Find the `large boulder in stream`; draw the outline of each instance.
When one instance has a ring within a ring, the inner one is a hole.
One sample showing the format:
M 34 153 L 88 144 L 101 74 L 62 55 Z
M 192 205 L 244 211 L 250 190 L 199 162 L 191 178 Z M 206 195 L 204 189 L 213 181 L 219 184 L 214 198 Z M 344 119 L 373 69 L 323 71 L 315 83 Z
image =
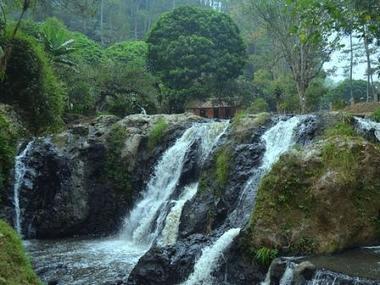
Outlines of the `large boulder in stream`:
M 88 123 L 74 125 L 64 132 L 59 134 L 43 138 L 38 138 L 29 144 L 29 149 L 22 161 L 26 170 L 19 188 L 22 232 L 26 238 L 58 238 L 77 235 L 98 235 L 109 234 L 118 230 L 123 219 L 128 212 L 134 200 L 139 198 L 139 192 L 143 190 L 157 160 L 166 149 L 194 122 L 203 119 L 189 114 L 180 115 L 157 115 L 153 116 L 139 115 L 129 116 L 121 120 L 113 116 L 102 116 Z M 9 196 L 10 205 L 12 202 L 12 192 Z M 25 148 L 26 143 L 20 151 Z
M 252 250 L 269 249 L 292 255 L 297 254 L 318 254 L 339 252 L 345 249 L 361 246 L 379 244 L 380 238 L 380 144 L 368 142 L 350 129 L 348 125 L 339 124 L 333 129 L 327 131 L 327 135 L 304 149 L 296 150 L 283 156 L 266 177 L 262 180 L 249 230 L 246 236 L 247 243 Z

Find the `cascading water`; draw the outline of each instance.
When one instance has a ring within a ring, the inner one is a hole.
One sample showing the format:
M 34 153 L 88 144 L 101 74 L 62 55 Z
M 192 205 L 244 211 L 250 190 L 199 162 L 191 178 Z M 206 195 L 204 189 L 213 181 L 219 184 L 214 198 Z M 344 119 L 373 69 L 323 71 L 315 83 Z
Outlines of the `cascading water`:
M 155 168 L 153 176 L 149 182 L 141 200 L 137 204 L 126 219 L 124 228 L 121 234 L 122 238 L 135 245 L 145 247 L 148 249 L 158 236 L 167 215 L 165 208 L 171 200 L 172 195 L 175 190 L 180 178 L 186 155 L 191 147 L 196 141 L 200 141 L 200 150 L 199 157 L 204 158 L 208 156 L 216 142 L 225 131 L 228 125 L 228 122 L 214 122 L 206 124 L 195 124 L 191 127 L 177 140 L 175 144 L 164 153 L 161 159 Z
M 15 213 L 14 224 L 16 230 L 18 234 L 22 235 L 22 218 L 20 204 L 20 190 L 24 181 L 27 170 L 26 164 L 25 164 L 27 156 L 29 152 L 33 145 L 33 141 L 30 141 L 19 155 L 16 156 L 15 161 L 15 177 L 13 191 L 13 200 Z
M 259 183 L 261 179 L 271 168 L 281 155 L 288 151 L 296 143 L 295 136 L 297 128 L 307 116 L 296 116 L 286 120 L 281 120 L 271 128 L 264 133 L 261 140 L 265 143 L 266 149 L 263 157 L 261 166 L 255 170 L 247 182 L 240 196 L 237 206 L 228 219 L 228 225 L 234 227 L 227 231 L 211 246 L 205 248 L 202 252 L 202 254 L 195 264 L 193 272 L 184 284 L 186 285 L 199 284 L 213 284 L 211 274 L 218 266 L 218 262 L 224 251 L 228 248 L 240 231 L 242 226 L 247 222 L 254 205 L 254 201 Z
M 166 218 L 165 225 L 161 233 L 161 237 L 159 241 L 159 246 L 165 246 L 174 245 L 177 240 L 179 226 L 180 224 L 180 220 L 183 208 L 186 202 L 192 199 L 195 195 L 198 189 L 199 183 L 195 183 L 184 188 L 183 193 L 177 201 L 174 201 L 174 205 L 170 211 Z
M 211 274 L 218 265 L 218 262 L 222 256 L 224 251 L 226 250 L 233 241 L 236 236 L 240 233 L 240 228 L 234 228 L 227 231 L 212 245 L 207 247 L 202 250 L 202 254 L 198 261 L 195 264 L 193 273 L 189 277 L 182 285 L 192 285 L 209 284 L 213 284 L 213 280 Z
M 365 132 L 373 132 L 373 133 L 379 142 L 380 142 L 380 123 L 378 123 L 369 119 L 359 118 L 361 117 L 355 117 L 355 119 L 358 123 L 358 128 Z
M 194 123 L 162 156 L 154 168 L 154 172 L 140 200 L 129 214 L 119 235 L 115 238 L 110 238 L 102 240 L 72 240 L 56 242 L 36 241 L 26 243 L 29 251 L 32 255 L 37 273 L 46 281 L 53 279 L 60 280 L 61 284 L 109 284 L 116 280 L 126 281 L 130 273 L 142 255 L 146 253 L 156 240 L 159 246 L 161 241 L 168 244 L 175 242 L 178 232 L 179 218 L 181 214 L 183 205 L 194 196 L 197 190 L 197 183 L 186 185 L 181 189 L 177 189 L 186 159 L 186 155 L 196 146 L 197 167 L 202 167 L 203 163 L 228 127 L 229 121 L 217 122 L 212 121 L 207 123 Z M 176 198 L 177 193 L 182 193 Z

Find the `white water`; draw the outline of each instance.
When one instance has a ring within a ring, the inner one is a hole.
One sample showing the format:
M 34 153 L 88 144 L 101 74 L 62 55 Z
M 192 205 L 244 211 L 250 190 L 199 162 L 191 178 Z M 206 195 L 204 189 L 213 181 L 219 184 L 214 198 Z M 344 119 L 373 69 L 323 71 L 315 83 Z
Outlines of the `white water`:
M 262 177 L 266 174 L 279 159 L 281 155 L 287 152 L 294 146 L 296 142 L 294 137 L 298 126 L 302 123 L 303 120 L 307 118 L 306 116 L 296 116 L 289 119 L 280 121 L 262 135 L 262 140 L 264 143 L 266 148 L 263 157 L 261 166 L 255 170 L 247 182 L 241 194 L 240 195 L 238 204 L 234 211 L 231 214 L 229 219 L 233 225 L 241 226 L 248 221 L 255 200 L 257 189 Z
M 165 225 L 161 233 L 161 237 L 159 243 L 160 246 L 168 246 L 173 245 L 177 242 L 178 231 L 180 223 L 180 220 L 183 208 L 186 202 L 190 200 L 194 197 L 197 192 L 199 183 L 195 183 L 184 188 L 183 192 L 179 199 L 175 201 L 175 205 L 171 208 L 170 212 L 166 218 Z
M 359 117 L 355 117 L 355 118 L 359 125 L 359 128 L 364 131 L 373 131 L 378 141 L 380 142 L 380 123 L 378 123 L 369 119 L 364 119 Z
M 15 211 L 15 228 L 18 234 L 22 235 L 22 218 L 20 206 L 20 189 L 24 181 L 25 173 L 26 175 L 27 169 L 25 164 L 25 160 L 33 144 L 33 141 L 30 141 L 25 148 L 20 154 L 16 156 L 15 161 L 15 178 L 13 190 L 13 200 Z
M 196 123 L 191 127 L 177 140 L 175 144 L 164 153 L 161 159 L 156 166 L 152 177 L 149 182 L 141 200 L 138 202 L 125 221 L 125 225 L 121 234 L 121 238 L 135 245 L 145 247 L 149 249 L 154 240 L 158 237 L 167 213 L 163 210 L 170 201 L 171 196 L 175 190 L 181 175 L 186 155 L 191 147 L 196 141 L 200 141 L 200 157 L 204 158 L 208 156 L 214 146 L 227 128 L 229 122 L 211 122 L 213 123 L 202 124 Z
M 213 279 L 211 275 L 213 271 L 218 267 L 219 261 L 223 255 L 223 253 L 231 244 L 240 232 L 240 228 L 233 228 L 224 233 L 214 244 L 203 249 L 201 256 L 195 264 L 193 273 L 189 277 L 182 285 L 190 285 L 213 284 Z

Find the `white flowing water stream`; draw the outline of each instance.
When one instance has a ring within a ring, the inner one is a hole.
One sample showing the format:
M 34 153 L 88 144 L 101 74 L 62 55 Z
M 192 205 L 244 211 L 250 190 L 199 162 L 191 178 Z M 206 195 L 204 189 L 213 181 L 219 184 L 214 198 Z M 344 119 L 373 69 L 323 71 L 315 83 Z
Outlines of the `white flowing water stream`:
M 261 179 L 272 167 L 275 162 L 277 162 L 280 156 L 291 149 L 296 143 L 295 135 L 297 128 L 307 116 L 296 116 L 286 120 L 281 120 L 263 134 L 262 139 L 265 145 L 266 149 L 263 157 L 261 166 L 255 170 L 247 182 L 240 196 L 238 204 L 235 209 L 231 214 L 229 218 L 230 224 L 234 227 L 224 233 L 220 238 L 215 241 L 213 245 L 204 248 L 200 257 L 195 264 L 193 273 L 189 277 L 183 284 L 186 285 L 209 284 L 213 284 L 212 272 L 217 268 L 224 251 L 231 245 L 235 237 L 239 234 L 241 227 L 247 222 L 253 207 L 258 186 Z
M 33 141 L 30 141 L 26 146 L 22 152 L 16 156 L 15 161 L 15 174 L 13 192 L 13 200 L 15 213 L 14 220 L 15 228 L 18 234 L 22 235 L 22 219 L 20 203 L 20 192 L 25 176 L 27 172 L 27 168 L 25 164 L 30 150 L 33 144 Z
M 36 270 L 46 281 L 54 279 L 59 280 L 60 284 L 102 284 L 117 280 L 127 280 L 129 274 L 142 255 L 147 252 L 153 243 L 157 240 L 165 245 L 175 243 L 178 231 L 179 220 L 184 204 L 195 195 L 197 188 L 197 183 L 184 187 L 178 199 L 173 201 L 172 197 L 176 190 L 187 155 L 194 143 L 198 143 L 197 154 L 199 158 L 198 167 L 203 163 L 228 127 L 229 121 L 222 122 L 195 123 L 165 152 L 155 166 L 153 174 L 144 191 L 140 200 L 127 216 L 120 234 L 116 237 L 101 240 L 37 241 L 28 241 L 26 244 L 33 258 Z M 170 207 L 170 202 L 174 202 L 174 206 Z
M 365 132 L 373 132 L 378 141 L 380 142 L 380 123 L 374 121 L 369 119 L 359 118 L 361 117 L 355 117 L 356 120 L 360 129 Z

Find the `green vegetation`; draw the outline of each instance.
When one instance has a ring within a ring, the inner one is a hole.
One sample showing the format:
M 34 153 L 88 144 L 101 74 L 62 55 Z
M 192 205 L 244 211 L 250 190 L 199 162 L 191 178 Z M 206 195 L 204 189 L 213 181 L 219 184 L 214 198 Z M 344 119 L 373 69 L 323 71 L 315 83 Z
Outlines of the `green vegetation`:
M 321 141 L 303 151 L 295 151 L 281 157 L 280 161 L 274 165 L 270 173 L 263 178 L 257 194 L 256 206 L 251 219 L 250 232 L 246 238 L 247 242 L 252 251 L 262 247 L 279 249 L 282 253 L 291 254 L 312 254 L 331 253 L 362 244 L 374 243 L 378 242 L 377 232 L 378 228 L 377 219 L 380 208 L 380 201 L 378 191 L 380 184 L 380 177 L 373 171 L 380 166 L 380 149 L 374 144 L 369 143 L 347 131 L 345 127 L 337 127 L 338 132 L 334 132 L 335 135 Z M 312 152 L 313 156 L 307 155 Z M 272 237 L 269 241 L 268 236 Z
M 148 46 L 144 41 L 132 41 L 126 42 L 117 43 L 111 46 L 105 50 L 105 57 L 109 59 L 127 64 L 132 64 L 130 65 L 145 67 L 147 58 Z
M 117 124 L 113 126 L 111 131 L 106 141 L 107 145 L 107 152 L 106 171 L 107 177 L 113 184 L 116 190 L 127 193 L 131 199 L 133 190 L 130 182 L 130 178 L 129 174 L 127 170 L 128 166 L 128 161 L 124 160 L 121 156 L 122 151 L 125 145 L 125 141 L 128 134 L 125 127 Z
M 11 126 L 11 123 L 7 117 L 0 110 L 0 201 L 2 196 L 2 192 L 6 183 L 6 179 L 9 177 L 10 171 L 13 166 L 14 158 L 16 154 L 17 141 L 19 134 L 15 128 Z
M 42 284 L 38 279 L 36 275 L 33 271 L 32 267 L 28 258 L 25 253 L 21 240 L 17 235 L 13 229 L 7 224 L 4 221 L 0 220 L 0 285 L 38 285 Z
M 12 52 L 8 62 L 4 80 L 0 82 L 0 101 L 17 106 L 21 111 L 22 116 L 27 123 L 30 129 L 36 133 L 40 133 L 47 130 L 55 130 L 62 125 L 62 117 L 66 93 L 61 83 L 55 75 L 48 58 L 42 48 L 35 39 L 19 32 L 15 39 L 11 40 L 7 36 L 3 39 L 7 42 L 12 45 Z
M 148 147 L 151 151 L 152 150 L 161 142 L 165 135 L 169 125 L 168 124 L 164 118 L 160 118 L 152 127 L 148 135 Z
M 265 248 L 267 247 L 262 247 L 256 251 L 255 257 L 258 263 L 263 266 L 269 266 L 273 260 L 277 257 L 278 257 L 279 252 L 275 249 Z
M 268 112 L 269 110 L 269 106 L 267 102 L 262 98 L 258 98 L 254 100 L 251 105 L 248 109 L 247 111 L 254 114 L 259 113 Z
M 337 137 L 341 136 L 352 137 L 357 136 L 357 134 L 353 127 L 349 123 L 343 122 L 341 122 L 334 126 L 325 130 L 325 136 L 328 137 Z
M 228 181 L 230 164 L 231 156 L 230 158 L 230 153 L 228 149 L 221 149 L 216 155 L 216 162 L 215 175 L 217 183 L 222 187 L 226 185 Z
M 377 122 L 379 122 L 380 124 L 380 108 L 378 108 L 371 116 L 371 118 Z
M 222 85 L 226 82 L 230 82 L 239 76 L 244 65 L 245 53 L 245 47 L 237 27 L 228 15 L 209 10 L 205 10 L 192 7 L 180 7 L 162 16 L 150 32 L 147 42 L 149 46 L 148 51 L 148 59 L 153 72 L 161 78 L 162 82 L 178 96 L 197 97 L 203 96 L 221 95 L 224 89 Z M 178 111 L 184 106 L 176 106 Z

